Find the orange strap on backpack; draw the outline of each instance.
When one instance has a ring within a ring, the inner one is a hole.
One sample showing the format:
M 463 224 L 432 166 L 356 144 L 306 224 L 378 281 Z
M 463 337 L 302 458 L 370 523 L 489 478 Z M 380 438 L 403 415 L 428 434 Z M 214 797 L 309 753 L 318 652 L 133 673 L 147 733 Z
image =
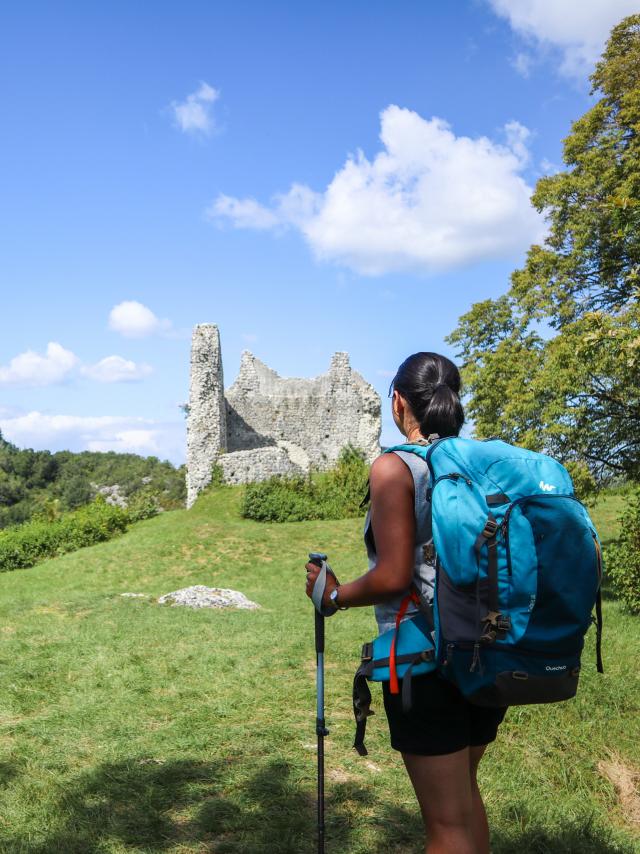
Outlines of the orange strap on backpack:
M 398 681 L 396 663 L 396 642 L 399 630 L 400 624 L 404 617 L 408 607 L 411 602 L 419 606 L 420 600 L 417 591 L 413 590 L 406 595 L 402 601 L 396 617 L 395 630 L 391 646 L 389 659 L 390 679 L 390 692 L 393 694 L 399 694 L 400 690 Z

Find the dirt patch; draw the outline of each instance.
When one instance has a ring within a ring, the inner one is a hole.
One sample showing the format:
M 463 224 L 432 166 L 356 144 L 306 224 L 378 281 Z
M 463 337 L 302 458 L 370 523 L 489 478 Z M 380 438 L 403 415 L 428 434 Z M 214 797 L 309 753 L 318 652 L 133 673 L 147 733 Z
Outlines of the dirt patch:
M 640 828 L 640 772 L 626 764 L 617 756 L 612 756 L 608 761 L 599 761 L 598 766 L 599 773 L 610 781 L 615 788 L 624 817 L 632 825 Z
M 52 604 L 54 605 L 41 605 L 33 608 L 31 612 L 38 614 L 45 614 L 52 615 L 63 618 L 69 616 L 69 613 L 59 605 Z

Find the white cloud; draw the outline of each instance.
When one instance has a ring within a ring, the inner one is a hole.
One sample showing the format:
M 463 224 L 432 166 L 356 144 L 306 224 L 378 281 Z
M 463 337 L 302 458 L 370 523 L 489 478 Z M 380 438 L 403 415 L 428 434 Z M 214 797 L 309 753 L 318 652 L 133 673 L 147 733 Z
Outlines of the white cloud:
M 156 431 L 147 429 L 128 429 L 124 430 L 116 430 L 108 439 L 95 439 L 87 441 L 87 450 L 104 452 L 112 450 L 125 453 L 150 454 L 157 454 L 159 447 Z
M 0 430 L 6 439 L 20 447 L 29 447 L 37 449 L 80 451 L 84 450 L 129 452 L 144 455 L 152 454 L 171 459 L 175 463 L 184 462 L 185 421 L 164 423 L 141 417 L 53 415 L 35 411 L 26 413 L 7 417 L 0 414 Z
M 206 215 L 211 219 L 224 218 L 231 219 L 237 228 L 252 228 L 258 230 L 268 230 L 281 225 L 281 219 L 279 215 L 265 207 L 253 199 L 239 199 L 220 194 L 207 210 Z
M 206 135 L 210 134 L 214 127 L 214 122 L 212 114 L 212 105 L 220 96 L 219 91 L 203 81 L 195 92 L 189 94 L 183 102 L 173 101 L 170 106 L 176 126 L 185 133 L 200 134 Z
M 63 382 L 80 361 L 72 352 L 66 349 L 56 342 L 48 342 L 45 356 L 32 350 L 28 350 L 12 358 L 7 366 L 0 366 L 0 384 L 17 384 L 31 386 L 44 386 Z
M 7 366 L 0 366 L 0 385 L 48 386 L 71 380 L 79 374 L 95 381 L 106 383 L 133 381 L 142 379 L 152 372 L 152 367 L 145 363 L 136 363 L 117 355 L 109 356 L 92 365 L 84 365 L 75 354 L 56 342 L 49 342 L 45 355 L 29 350 L 12 358 Z
M 519 52 L 513 59 L 511 63 L 515 70 L 522 76 L 526 78 L 530 77 L 531 67 L 534 59 L 530 53 L 523 52 Z
M 142 379 L 152 373 L 152 367 L 144 363 L 137 364 L 118 355 L 112 355 L 102 359 L 94 365 L 86 365 L 81 368 L 81 373 L 85 376 L 98 382 L 109 383 L 135 381 Z
M 553 175 L 557 173 L 561 170 L 561 166 L 558 165 L 546 158 L 543 158 L 540 162 L 540 168 L 542 172 L 547 175 Z
M 517 34 L 535 43 L 542 48 L 552 46 L 558 48 L 562 53 L 561 72 L 567 75 L 583 77 L 591 71 L 603 48 L 611 28 L 626 16 L 640 10 L 638 0 L 488 0 L 495 13 L 506 20 Z
M 108 324 L 110 329 L 130 338 L 142 338 L 158 332 L 167 331 L 171 325 L 169 321 L 159 319 L 151 309 L 137 301 L 123 301 L 111 309 Z
M 364 275 L 377 275 L 393 271 L 411 270 L 429 272 L 460 267 L 484 259 L 506 257 L 523 251 L 532 241 L 541 239 L 544 232 L 542 219 L 530 205 L 531 188 L 521 175 L 528 162 L 528 130 L 513 120 L 504 127 L 504 144 L 482 137 L 456 136 L 447 122 L 440 118 L 424 119 L 415 112 L 392 105 L 381 113 L 381 140 L 384 147 L 369 161 L 362 151 L 350 156 L 323 193 L 318 193 L 303 185 L 294 184 L 288 192 L 274 197 L 271 207 L 252 200 L 220 195 L 209 208 L 208 215 L 219 222 L 226 221 L 238 228 L 279 229 L 293 227 L 302 233 L 318 259 L 338 262 Z

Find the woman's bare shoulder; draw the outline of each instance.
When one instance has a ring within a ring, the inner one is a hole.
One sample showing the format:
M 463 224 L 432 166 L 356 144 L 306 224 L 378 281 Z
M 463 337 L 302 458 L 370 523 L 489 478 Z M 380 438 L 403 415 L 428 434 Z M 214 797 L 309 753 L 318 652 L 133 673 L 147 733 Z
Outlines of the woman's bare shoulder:
M 413 480 L 409 468 L 396 453 L 384 453 L 377 458 L 372 464 L 370 472 L 370 481 L 372 489 L 378 486 L 385 486 L 392 482 L 397 483 L 407 482 L 407 484 L 413 485 Z

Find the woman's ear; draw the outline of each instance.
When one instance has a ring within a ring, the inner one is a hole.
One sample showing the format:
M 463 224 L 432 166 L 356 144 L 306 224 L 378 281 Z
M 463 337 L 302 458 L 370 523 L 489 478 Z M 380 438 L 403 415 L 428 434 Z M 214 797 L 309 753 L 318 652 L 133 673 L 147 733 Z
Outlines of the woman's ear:
M 398 391 L 394 389 L 393 393 L 392 402 L 392 411 L 396 419 L 397 419 L 401 424 L 404 418 L 405 408 L 405 402 L 404 400 Z

